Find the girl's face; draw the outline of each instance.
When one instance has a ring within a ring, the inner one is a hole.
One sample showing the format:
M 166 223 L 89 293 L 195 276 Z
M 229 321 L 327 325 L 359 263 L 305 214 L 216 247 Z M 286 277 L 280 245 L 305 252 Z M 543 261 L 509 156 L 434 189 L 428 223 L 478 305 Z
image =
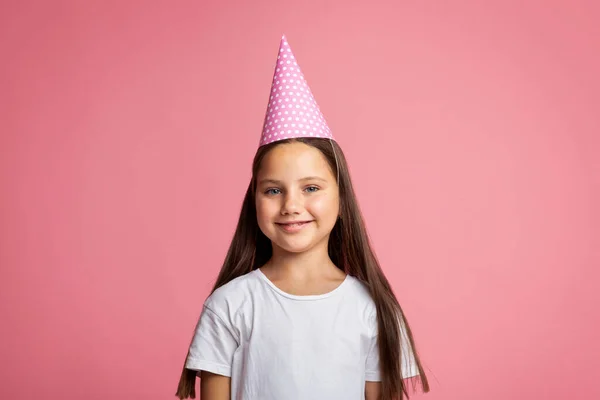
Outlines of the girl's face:
M 275 251 L 277 247 L 287 252 L 297 253 L 307 251 L 319 246 L 327 246 L 330 233 L 335 225 L 339 212 L 339 196 L 338 185 L 329 165 L 322 153 L 318 149 L 299 142 L 293 142 L 276 146 L 264 157 L 257 175 L 256 207 L 258 224 L 261 230 L 271 241 Z

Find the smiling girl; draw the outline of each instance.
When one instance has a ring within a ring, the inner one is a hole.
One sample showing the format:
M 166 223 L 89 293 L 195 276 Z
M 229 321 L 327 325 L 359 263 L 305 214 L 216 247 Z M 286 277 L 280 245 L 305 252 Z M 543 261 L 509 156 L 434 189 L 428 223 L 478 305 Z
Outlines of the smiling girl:
M 211 295 L 205 301 L 186 359 L 176 395 L 181 399 L 195 396 L 195 377 L 200 376 L 201 400 L 347 400 L 351 399 L 384 400 L 401 399 L 408 394 L 405 378 L 417 377 L 425 393 L 430 389 L 418 356 L 409 325 L 371 247 L 352 185 L 344 154 L 332 136 L 284 36 L 281 44 L 261 141 L 253 162 L 251 181 L 247 190 L 233 239 Z

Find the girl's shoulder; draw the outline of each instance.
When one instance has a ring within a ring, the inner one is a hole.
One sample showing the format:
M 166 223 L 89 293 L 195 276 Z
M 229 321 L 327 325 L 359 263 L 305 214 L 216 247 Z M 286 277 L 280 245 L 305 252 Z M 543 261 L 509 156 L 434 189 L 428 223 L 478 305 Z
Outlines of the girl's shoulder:
M 353 310 L 352 314 L 356 315 L 361 324 L 370 337 L 376 335 L 377 325 L 377 309 L 376 304 L 373 298 L 368 284 L 353 276 L 349 275 L 348 278 L 351 282 L 348 282 L 346 296 L 344 296 L 344 307 Z
M 256 274 L 256 269 L 234 279 L 213 291 L 206 300 L 204 304 L 205 306 L 215 312 L 219 310 L 225 310 L 238 309 L 246 300 L 259 283 Z
M 356 299 L 365 305 L 368 309 L 374 310 L 376 307 L 368 284 L 352 276 L 347 277 L 352 281 L 353 285 L 352 285 Z

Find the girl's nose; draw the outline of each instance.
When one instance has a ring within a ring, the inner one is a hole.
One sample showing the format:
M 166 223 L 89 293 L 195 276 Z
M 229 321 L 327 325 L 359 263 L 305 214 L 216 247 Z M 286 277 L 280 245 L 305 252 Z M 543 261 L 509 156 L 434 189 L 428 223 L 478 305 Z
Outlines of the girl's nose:
M 284 198 L 281 210 L 281 215 L 295 214 L 299 214 L 302 208 L 301 199 L 296 195 L 288 193 Z

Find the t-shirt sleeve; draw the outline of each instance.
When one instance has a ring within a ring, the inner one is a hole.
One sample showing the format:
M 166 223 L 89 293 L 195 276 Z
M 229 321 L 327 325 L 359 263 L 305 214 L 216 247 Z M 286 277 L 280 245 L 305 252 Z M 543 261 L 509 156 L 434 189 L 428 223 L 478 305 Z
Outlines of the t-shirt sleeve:
M 419 375 L 419 373 L 411 346 L 406 331 L 403 318 L 399 320 L 400 326 L 401 362 L 401 370 L 402 378 L 404 379 Z M 366 381 L 372 381 L 377 382 L 382 380 L 379 353 L 376 315 L 374 318 L 374 333 L 370 341 L 370 346 L 366 362 Z
M 199 371 L 206 371 L 225 376 L 231 377 L 231 369 L 233 356 L 238 346 L 238 341 L 231 326 L 227 323 L 208 307 L 204 306 L 191 344 L 185 366 L 187 369 Z
M 369 349 L 366 362 L 366 368 L 365 373 L 366 381 L 378 382 L 382 380 L 381 378 L 379 356 L 378 342 L 377 340 L 379 336 L 375 335 L 371 337 Z
M 401 368 L 402 378 L 404 379 L 412 377 L 419 375 L 419 371 L 415 360 L 414 353 L 409 340 L 403 318 L 401 318 L 400 325 L 401 359 Z

